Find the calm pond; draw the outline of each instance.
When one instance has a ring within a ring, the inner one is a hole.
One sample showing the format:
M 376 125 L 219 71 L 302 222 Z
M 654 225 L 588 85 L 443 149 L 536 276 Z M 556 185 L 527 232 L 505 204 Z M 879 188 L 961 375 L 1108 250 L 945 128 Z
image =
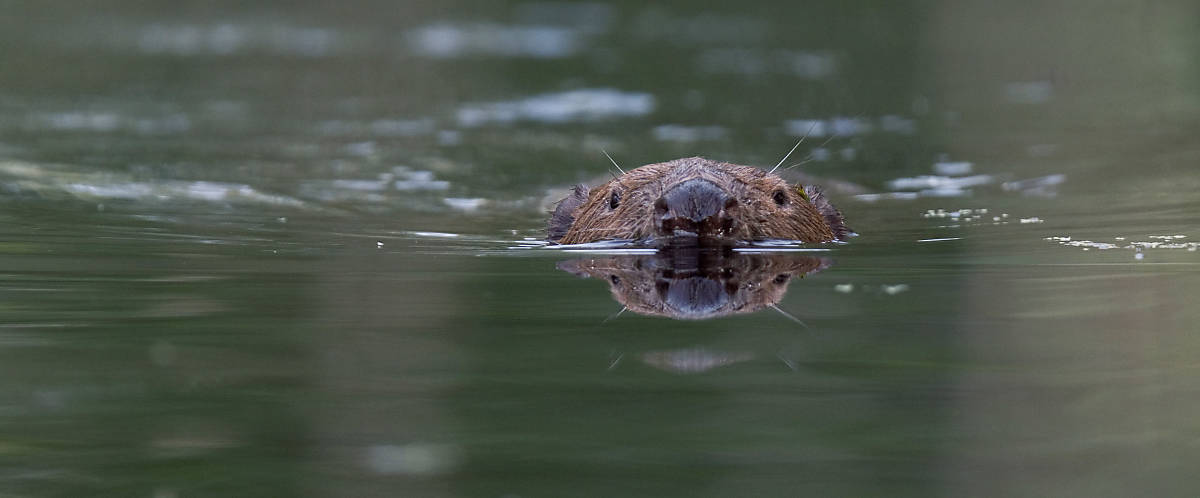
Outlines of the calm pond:
M 551 2 L 155 2 L 0 2 L 0 496 L 391 496 L 536 497 L 579 496 L 1199 496 L 1200 440 L 1200 6 L 1190 0 L 1111 4 L 872 1 L 835 3 Z M 844 243 L 770 246 L 707 254 L 545 246 L 546 211 L 576 183 L 602 183 L 612 168 L 603 151 L 626 168 L 692 155 L 769 168 L 808 135 L 780 170 L 792 181 L 821 183 L 858 234 Z M 733 275 L 764 293 L 726 293 Z M 653 282 L 659 292 L 635 296 L 625 286 Z

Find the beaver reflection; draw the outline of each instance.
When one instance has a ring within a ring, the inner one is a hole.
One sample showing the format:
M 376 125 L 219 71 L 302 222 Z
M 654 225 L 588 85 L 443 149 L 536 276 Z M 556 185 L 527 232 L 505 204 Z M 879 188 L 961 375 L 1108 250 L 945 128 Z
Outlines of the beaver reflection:
M 624 255 L 602 258 L 569 260 L 558 263 L 558 268 L 581 277 L 603 279 L 609 282 L 614 298 L 629 310 L 639 314 L 682 319 L 706 319 L 734 314 L 753 312 L 778 303 L 784 295 L 791 280 L 823 270 L 831 265 L 830 260 L 793 253 L 751 253 L 735 252 L 730 247 L 668 246 L 659 249 L 655 254 Z

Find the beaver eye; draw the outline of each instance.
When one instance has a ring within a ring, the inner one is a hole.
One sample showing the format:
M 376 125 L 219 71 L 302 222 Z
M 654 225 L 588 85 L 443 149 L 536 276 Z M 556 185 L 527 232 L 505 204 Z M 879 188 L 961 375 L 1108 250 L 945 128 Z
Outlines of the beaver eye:
M 781 285 L 785 283 L 789 280 L 790 276 L 789 274 L 779 274 L 773 279 L 773 283 Z
M 780 206 L 786 205 L 788 200 L 786 193 L 782 190 L 776 190 L 773 195 L 773 199 L 776 204 Z
M 619 205 L 620 201 L 620 197 L 619 193 L 614 191 L 610 196 L 609 203 L 610 209 L 616 209 Z
M 609 279 L 611 283 L 615 286 L 619 286 L 621 282 L 621 278 L 616 275 L 610 275 Z

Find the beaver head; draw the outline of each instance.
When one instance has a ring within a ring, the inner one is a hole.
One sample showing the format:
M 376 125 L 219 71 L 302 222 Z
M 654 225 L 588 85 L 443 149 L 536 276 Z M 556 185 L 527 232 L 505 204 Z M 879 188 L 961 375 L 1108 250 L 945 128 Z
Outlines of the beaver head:
M 784 239 L 812 242 L 825 242 L 843 238 L 851 232 L 844 225 L 842 216 L 815 187 L 790 185 L 780 177 L 758 168 L 725 163 L 694 157 L 639 167 L 592 189 L 577 184 L 572 195 L 560 201 L 549 223 L 548 239 L 564 244 L 584 243 L 610 239 L 642 240 L 678 236 L 691 236 L 740 241 Z

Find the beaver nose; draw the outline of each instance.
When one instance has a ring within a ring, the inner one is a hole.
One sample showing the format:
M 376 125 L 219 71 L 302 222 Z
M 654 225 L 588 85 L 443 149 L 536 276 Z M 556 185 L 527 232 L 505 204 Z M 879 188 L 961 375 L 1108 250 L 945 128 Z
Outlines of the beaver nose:
M 703 179 L 691 179 L 676 185 L 663 194 L 659 202 L 672 217 L 682 217 L 695 222 L 699 222 L 710 216 L 719 212 L 728 196 L 723 190 L 710 181 Z
M 725 234 L 733 227 L 733 220 L 728 212 L 737 206 L 737 201 L 724 190 L 709 180 L 696 178 L 678 184 L 666 191 L 654 204 L 659 220 L 660 232 L 667 235 L 682 231 L 698 235 L 711 235 Z

